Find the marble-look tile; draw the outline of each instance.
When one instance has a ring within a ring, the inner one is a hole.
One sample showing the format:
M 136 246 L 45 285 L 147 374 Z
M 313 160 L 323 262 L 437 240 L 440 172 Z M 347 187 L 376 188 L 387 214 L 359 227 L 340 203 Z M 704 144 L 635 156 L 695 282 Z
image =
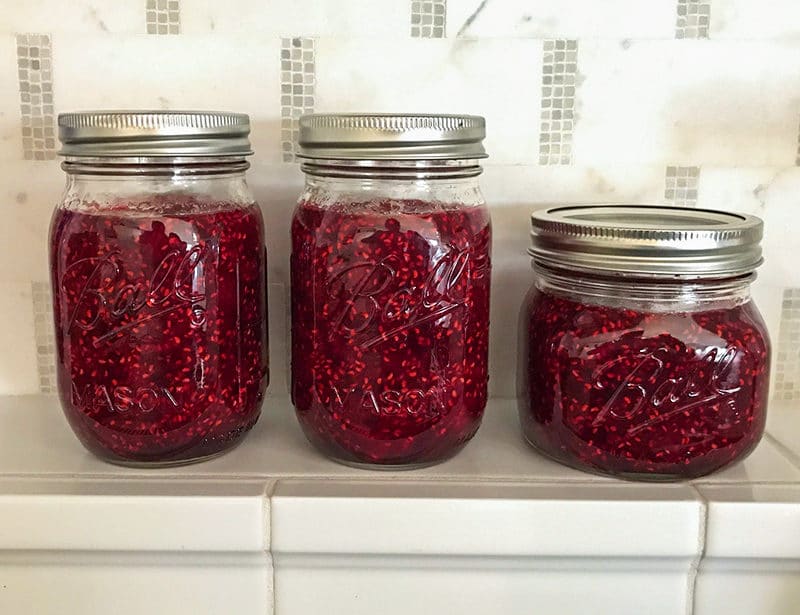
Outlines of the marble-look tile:
M 447 36 L 562 38 L 670 38 L 674 36 L 675 0 L 605 0 L 601 2 L 587 2 L 583 0 L 545 0 L 534 3 L 524 0 L 507 0 L 503 2 L 485 2 L 481 0 L 448 0 L 447 25 Z
M 758 270 L 758 283 L 772 287 L 800 286 L 800 270 L 794 265 L 797 246 L 796 220 L 797 216 L 797 196 L 800 192 L 800 168 L 787 165 L 782 167 L 725 167 L 703 166 L 700 177 L 697 206 L 703 208 L 720 209 L 757 215 L 764 220 L 764 238 L 762 244 L 765 262 Z
M 181 24 L 183 33 L 245 33 L 270 34 L 280 36 L 304 36 L 313 37 L 324 36 L 409 37 L 410 3 L 404 0 L 394 0 L 390 2 L 377 2 L 373 0 L 304 0 L 301 8 L 295 0 L 233 0 L 222 2 L 215 0 L 194 0 L 183 2 L 181 9 Z
M 39 391 L 35 339 L 33 307 L 30 282 L 0 282 L 0 347 L 3 351 L 0 355 L 0 395 L 35 393 Z
M 771 404 L 767 419 L 767 433 L 795 465 L 800 469 L 800 402 L 796 400 L 780 400 L 774 399 Z
M 0 187 L 11 174 L 3 168 L 6 161 L 17 161 L 23 159 L 22 129 L 21 124 L 19 82 L 18 76 L 16 38 L 14 34 L 0 33 L 0 159 L 4 164 L 0 166 Z
M 55 93 L 59 111 L 114 108 L 199 109 L 248 112 L 254 125 L 251 140 L 262 161 L 279 162 L 280 108 L 279 80 L 280 44 L 279 38 L 206 35 L 202 36 L 85 36 L 80 38 L 56 34 L 53 38 L 56 78 Z M 93 71 L 86 71 L 86 57 L 93 57 Z
M 542 41 L 519 39 L 456 40 L 438 39 L 376 40 L 322 38 L 316 44 L 316 110 L 320 112 L 363 110 L 393 112 L 424 112 L 474 113 L 486 116 L 487 126 L 486 148 L 492 163 L 535 163 L 538 159 L 538 144 Z
M 764 437 L 753 452 L 743 460 L 718 472 L 693 481 L 697 485 L 721 485 L 737 483 L 800 483 L 800 471 L 785 454 L 783 450 L 773 442 L 770 438 Z
M 289 281 L 289 258 L 291 247 L 290 227 L 294 208 L 304 186 L 304 176 L 298 164 L 273 164 L 264 159 L 273 157 L 269 152 L 255 151 L 251 168 L 247 173 L 247 181 L 261 207 L 265 223 L 268 260 L 269 283 L 283 284 L 288 289 Z M 254 133 L 263 130 L 257 119 L 253 129 Z M 254 135 L 256 139 L 264 137 Z
M 800 41 L 800 4 L 794 0 L 770 0 L 766 2 L 759 0 L 713 0 L 712 16 L 710 28 L 710 36 L 715 39 L 760 39 Z
M 26 282 L 30 287 L 30 280 L 47 280 L 49 275 L 48 260 L 48 232 L 51 215 L 63 192 L 65 178 L 56 161 L 23 161 L 21 151 L 17 160 L 3 162 L 0 174 L 0 199 L 10 216 L 0 227 L 0 245 L 4 246 L 7 256 L 0 260 L 0 281 Z
M 573 149 L 574 163 L 582 166 L 652 164 L 695 166 L 787 166 L 793 164 L 797 147 L 797 110 L 795 101 L 786 93 L 800 88 L 800 64 L 787 60 L 797 53 L 793 45 L 769 42 L 684 41 L 581 41 L 578 94 Z
M 8 7 L 3 10 L 3 18 L 0 22 L 0 32 L 33 32 L 106 33 L 145 33 L 145 12 L 146 0 L 130 0 L 123 2 L 111 0 L 72 0 L 68 3 L 61 0 L 37 0 L 29 2 L 13 2 L 13 9 Z

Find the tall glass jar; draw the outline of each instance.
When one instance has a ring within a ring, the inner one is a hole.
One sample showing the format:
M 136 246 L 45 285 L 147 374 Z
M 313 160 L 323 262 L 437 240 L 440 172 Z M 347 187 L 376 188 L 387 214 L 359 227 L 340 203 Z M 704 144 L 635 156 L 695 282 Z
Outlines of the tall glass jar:
M 262 215 L 246 182 L 249 124 L 246 114 L 148 111 L 61 114 L 58 121 L 67 182 L 62 201 L 56 206 L 51 225 L 50 247 L 59 393 L 68 421 L 84 446 L 103 459 L 124 465 L 155 466 L 182 464 L 212 457 L 233 447 L 257 421 L 268 378 L 268 348 L 266 322 L 266 255 Z
M 477 182 L 485 128 L 483 118 L 469 116 L 377 115 L 313 115 L 300 118 L 300 142 L 307 184 L 295 210 L 292 226 L 292 397 L 302 429 L 315 447 L 338 462 L 365 467 L 417 467 L 441 462 L 459 451 L 479 428 L 487 396 L 491 229 L 489 214 Z
M 765 426 L 769 378 L 770 348 L 766 328 L 749 292 L 755 269 L 761 262 L 762 221 L 752 216 L 673 207 L 597 206 L 555 208 L 534 213 L 532 259 L 536 278 L 522 309 L 519 408 L 524 435 L 534 447 L 563 463 L 587 470 L 642 480 L 676 480 L 706 475 L 745 457 L 759 441 Z

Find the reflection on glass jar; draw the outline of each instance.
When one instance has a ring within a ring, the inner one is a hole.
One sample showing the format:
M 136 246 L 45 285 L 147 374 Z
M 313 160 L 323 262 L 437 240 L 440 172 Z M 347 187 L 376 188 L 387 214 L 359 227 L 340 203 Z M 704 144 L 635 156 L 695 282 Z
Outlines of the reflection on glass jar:
M 753 217 L 698 210 L 613 206 L 559 208 L 533 214 L 533 257 L 536 280 L 523 305 L 520 324 L 520 415 L 525 436 L 536 448 L 560 461 L 584 469 L 645 480 L 671 480 L 705 475 L 746 456 L 756 446 L 764 430 L 769 377 L 769 342 L 765 326 L 748 292 L 755 268 L 760 262 L 761 221 Z
M 130 465 L 164 465 L 195 461 L 223 452 L 236 443 L 257 420 L 267 380 L 267 351 L 264 229 L 261 213 L 245 182 L 248 122 L 246 116 L 172 113 L 113 113 L 105 114 L 69 114 L 59 117 L 68 181 L 63 202 L 56 208 L 51 227 L 51 258 L 60 398 L 71 426 L 87 448 L 107 460 Z M 175 151 L 170 139 L 175 131 L 186 131 L 192 125 L 192 140 Z M 159 125 L 158 137 L 140 135 L 136 126 L 144 121 Z M 118 148 L 139 133 L 139 158 Z M 213 153 L 232 143 L 235 153 L 218 156 Z M 208 137 L 209 122 L 217 126 L 217 136 Z M 96 149 L 87 151 L 90 136 Z
M 338 461 L 357 465 L 416 466 L 439 462 L 458 451 L 477 431 L 486 401 L 488 373 L 488 321 L 490 270 L 490 220 L 476 181 L 480 168 L 474 159 L 482 156 L 483 120 L 468 117 L 380 116 L 343 117 L 312 116 L 301 119 L 301 155 L 308 156 L 306 189 L 297 206 L 292 225 L 292 395 L 301 425 L 309 439 L 321 450 Z M 441 140 L 443 160 L 431 159 L 403 141 L 403 133 L 415 124 L 427 133 L 432 143 Z M 411 160 L 384 160 L 371 139 L 380 138 L 394 126 L 392 156 L 412 156 Z M 359 141 L 348 150 L 331 151 L 337 145 L 323 141 L 323 128 L 336 121 L 341 125 L 337 139 Z M 469 147 L 446 143 L 461 131 L 474 131 Z

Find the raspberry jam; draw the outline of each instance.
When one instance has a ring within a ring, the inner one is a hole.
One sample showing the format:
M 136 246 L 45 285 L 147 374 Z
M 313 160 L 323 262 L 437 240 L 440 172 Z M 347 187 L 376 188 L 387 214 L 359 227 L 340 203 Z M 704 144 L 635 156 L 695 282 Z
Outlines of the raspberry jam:
M 443 205 L 414 200 L 381 199 L 367 202 L 340 202 L 324 206 L 301 200 L 292 222 L 292 396 L 302 428 L 312 443 L 329 456 L 346 464 L 420 466 L 440 461 L 456 453 L 477 431 L 486 402 L 490 271 L 490 222 L 486 206 Z
M 759 441 L 765 425 L 769 377 L 769 345 L 761 317 L 752 302 L 707 311 L 654 313 L 580 302 L 533 288 L 523 309 L 523 366 L 520 414 L 525 437 L 543 452 L 570 465 L 616 475 L 656 479 L 678 479 L 705 475 L 747 455 Z
M 531 255 L 536 278 L 523 306 L 520 319 L 519 408 L 523 432 L 530 443 L 548 456 L 576 468 L 641 480 L 678 480 L 703 476 L 748 456 L 764 432 L 769 383 L 770 346 L 766 328 L 749 292 L 755 269 L 761 264 L 762 222 L 754 216 L 710 210 L 634 205 L 561 206 L 533 213 Z
M 51 227 L 51 256 L 60 398 L 70 425 L 86 447 L 101 457 L 124 464 L 171 464 L 206 458 L 232 447 L 256 422 L 266 385 L 268 369 L 266 318 L 265 258 L 263 222 L 258 206 L 173 197 L 154 197 L 145 205 L 84 205 L 77 209 L 57 208 Z

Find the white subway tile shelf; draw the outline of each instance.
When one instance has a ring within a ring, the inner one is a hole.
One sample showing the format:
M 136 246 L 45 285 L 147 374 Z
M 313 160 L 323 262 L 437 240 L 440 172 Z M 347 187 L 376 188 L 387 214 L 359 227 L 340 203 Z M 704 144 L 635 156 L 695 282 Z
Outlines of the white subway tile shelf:
M 786 403 L 773 403 L 768 436 L 747 460 L 710 478 L 682 484 L 636 484 L 581 473 L 558 465 L 534 453 L 520 438 L 514 400 L 492 400 L 480 433 L 458 457 L 430 469 L 396 473 L 360 471 L 328 462 L 305 442 L 286 398 L 268 397 L 261 420 L 239 448 L 216 460 L 186 467 L 148 471 L 107 465 L 84 451 L 67 426 L 55 396 L 0 396 L 0 613 L 110 612 L 247 613 L 439 613 L 445 609 L 468 613 L 501 612 L 512 615 L 537 611 L 562 614 L 595 613 L 676 615 L 750 612 L 769 615 L 795 614 L 800 588 L 800 411 Z

